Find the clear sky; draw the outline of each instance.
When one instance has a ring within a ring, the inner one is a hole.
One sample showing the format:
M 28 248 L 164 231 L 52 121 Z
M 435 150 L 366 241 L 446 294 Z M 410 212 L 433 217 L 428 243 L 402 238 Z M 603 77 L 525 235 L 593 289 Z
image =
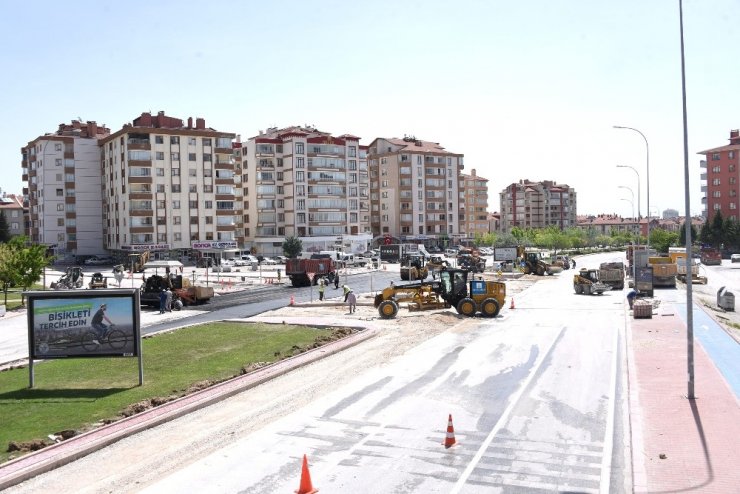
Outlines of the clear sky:
M 368 144 L 376 137 L 403 137 L 404 133 L 440 143 L 450 151 L 465 154 L 465 168 L 489 179 L 489 211 L 499 211 L 499 191 L 520 179 L 557 181 L 576 188 L 579 214 L 613 213 L 632 216 L 631 189 L 637 209 L 637 175 L 616 165 L 632 165 L 640 173 L 643 216 L 647 212 L 645 143 L 636 132 L 612 129 L 613 124 L 634 127 L 645 133 L 650 145 L 650 206 L 654 213 L 670 207 L 685 212 L 678 0 L 543 0 L 293 1 L 200 1 L 188 0 L 107 2 L 82 0 L 72 2 L 7 0 L 0 18 L 2 127 L 0 131 L 0 189 L 15 193 L 22 192 L 20 148 L 32 139 L 74 119 L 94 120 L 116 131 L 145 111 L 163 111 L 177 118 L 204 117 L 207 126 L 249 137 L 268 127 L 310 124 L 336 135 L 352 133 Z M 701 212 L 698 151 L 726 144 L 731 129 L 740 128 L 739 85 L 740 0 L 684 0 L 684 24 L 686 49 L 691 213 Z

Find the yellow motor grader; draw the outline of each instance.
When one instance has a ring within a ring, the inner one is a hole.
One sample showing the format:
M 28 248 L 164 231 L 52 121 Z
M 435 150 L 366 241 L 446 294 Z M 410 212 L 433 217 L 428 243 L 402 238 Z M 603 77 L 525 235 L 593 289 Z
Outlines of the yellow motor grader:
M 397 314 L 401 303 L 407 303 L 409 310 L 429 310 L 453 307 L 461 314 L 470 317 L 474 316 L 479 313 L 486 317 L 496 317 L 505 303 L 506 283 L 473 278 L 469 271 L 460 269 L 446 268 L 439 271 L 437 280 L 430 282 L 421 282 L 387 287 L 374 298 L 374 305 L 378 310 L 381 317 L 385 319 L 394 318 Z

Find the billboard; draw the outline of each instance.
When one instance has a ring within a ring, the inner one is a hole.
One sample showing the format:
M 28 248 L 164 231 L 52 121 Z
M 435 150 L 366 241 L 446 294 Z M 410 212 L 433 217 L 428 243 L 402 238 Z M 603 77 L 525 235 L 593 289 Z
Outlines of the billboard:
M 46 359 L 76 357 L 132 357 L 140 355 L 140 326 L 139 295 L 136 289 L 111 289 L 109 290 L 77 290 L 24 292 L 28 299 L 29 358 L 34 359 Z

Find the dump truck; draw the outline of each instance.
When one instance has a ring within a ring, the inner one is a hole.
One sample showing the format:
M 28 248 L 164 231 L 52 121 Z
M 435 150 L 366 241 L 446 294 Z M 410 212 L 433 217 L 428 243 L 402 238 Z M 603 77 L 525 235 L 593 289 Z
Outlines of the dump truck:
M 718 249 L 706 247 L 701 249 L 700 254 L 700 260 L 702 264 L 707 265 L 721 265 L 722 261 L 721 253 Z
M 470 317 L 480 312 L 484 317 L 496 317 L 505 303 L 506 283 L 473 278 L 471 272 L 461 269 L 445 268 L 440 271 L 438 280 L 430 282 L 420 282 L 387 287 L 375 296 L 374 304 L 382 318 L 387 319 L 395 317 L 398 312 L 400 303 L 407 302 L 409 310 L 428 310 L 453 307 L 461 314 Z
M 300 287 L 314 285 L 318 284 L 318 280 L 324 277 L 333 277 L 336 269 L 334 261 L 328 257 L 323 258 L 312 259 L 290 258 L 286 260 L 285 271 L 290 280 L 293 287 Z
M 405 281 L 422 280 L 427 279 L 429 272 L 425 264 L 426 257 L 422 253 L 417 251 L 418 252 L 410 252 L 404 255 L 401 260 L 400 275 L 401 280 Z
M 595 294 L 600 295 L 612 288 L 599 280 L 599 270 L 593 269 L 581 268 L 579 272 L 574 275 L 573 282 L 574 290 L 576 294 L 594 295 Z
M 625 267 L 623 262 L 619 261 L 614 261 L 612 262 L 606 262 L 600 264 L 598 275 L 599 281 L 607 285 L 609 285 L 612 290 L 623 290 L 625 285 Z
M 677 269 L 677 265 L 669 256 L 654 256 L 648 258 L 648 262 L 653 268 L 653 287 L 676 287 Z
M 689 259 L 690 271 L 688 274 L 686 257 L 679 257 L 676 259 L 677 271 L 677 279 L 685 284 L 689 278 L 692 284 L 707 284 L 708 280 L 706 276 L 700 275 L 700 265 Z

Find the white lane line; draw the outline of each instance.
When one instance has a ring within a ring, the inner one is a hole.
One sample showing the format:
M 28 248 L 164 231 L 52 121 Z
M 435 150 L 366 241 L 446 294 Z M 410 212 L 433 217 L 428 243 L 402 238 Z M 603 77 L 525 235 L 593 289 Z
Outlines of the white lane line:
M 601 470 L 600 491 L 603 494 L 610 494 L 611 464 L 613 449 L 613 441 L 616 399 L 617 373 L 617 367 L 619 351 L 619 338 L 620 331 L 614 331 L 614 339 L 612 347 L 614 356 L 611 364 L 610 388 L 611 392 L 606 423 Z
M 566 327 L 562 327 L 561 329 L 551 342 L 546 352 L 542 353 L 542 357 L 527 378 L 513 397 L 508 406 L 494 427 L 483 442 L 478 450 L 449 494 L 458 494 L 464 486 L 474 469 L 480 461 L 484 453 L 489 446 L 495 436 L 507 421 L 514 408 L 520 400 L 522 395 L 537 374 L 542 364 L 548 357 L 554 345 L 559 339 Z

